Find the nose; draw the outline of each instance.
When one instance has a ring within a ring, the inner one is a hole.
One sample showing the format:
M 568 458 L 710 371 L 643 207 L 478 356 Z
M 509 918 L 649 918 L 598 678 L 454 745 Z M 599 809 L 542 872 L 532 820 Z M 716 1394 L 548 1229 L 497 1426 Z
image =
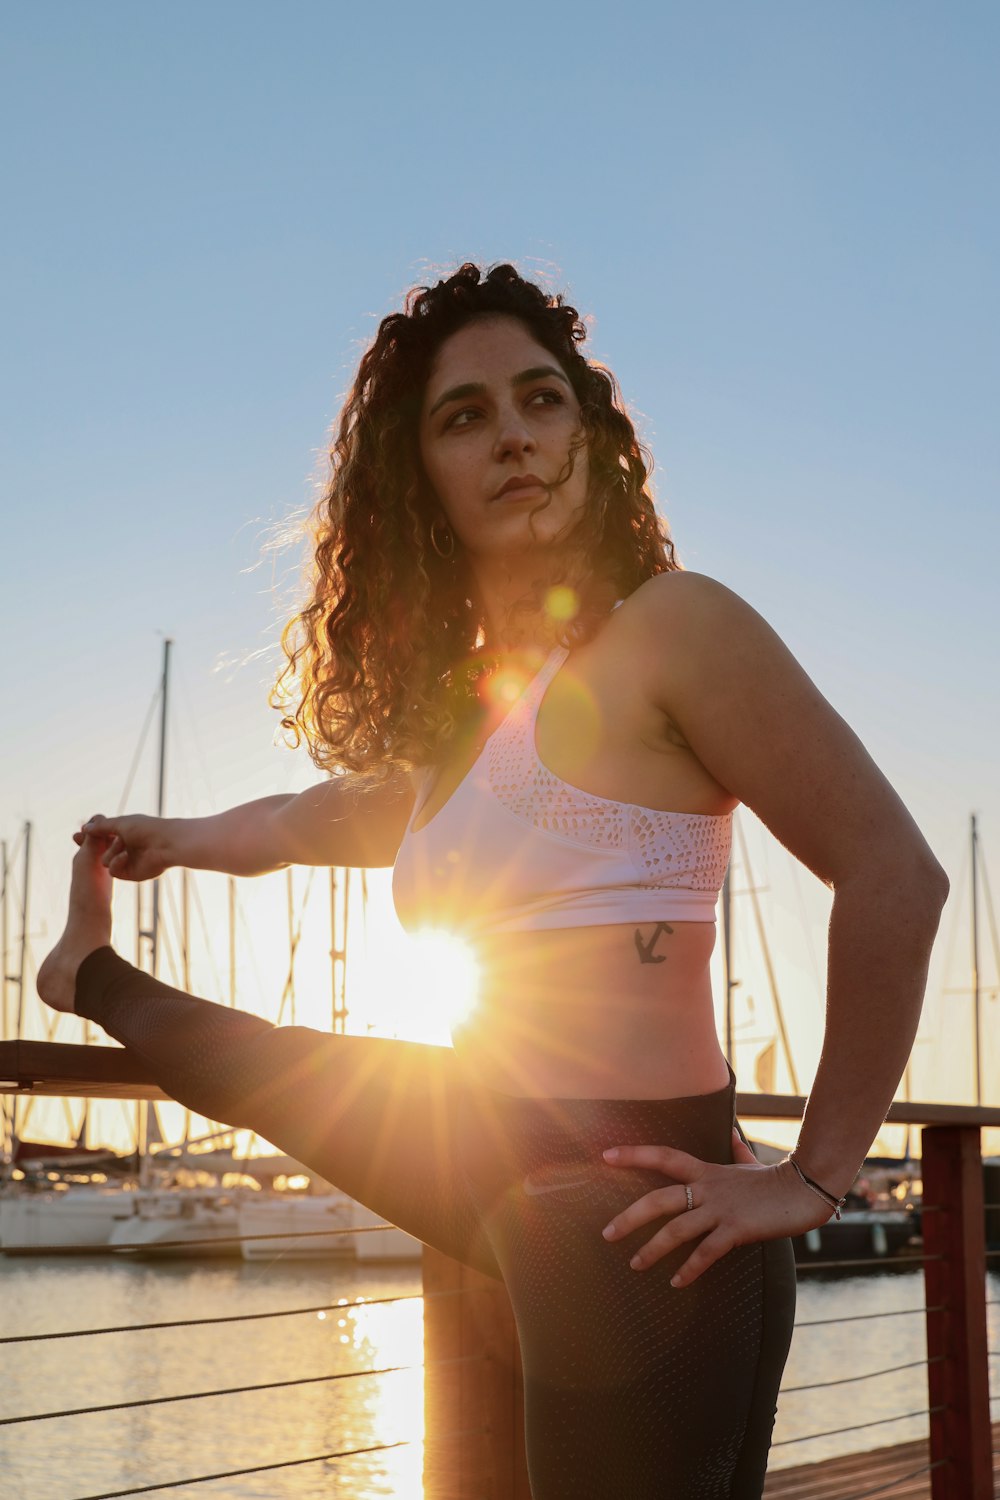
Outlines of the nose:
M 496 457 L 501 460 L 525 455 L 534 452 L 537 446 L 534 436 L 521 411 L 514 405 L 502 411 L 499 418 L 495 446 Z

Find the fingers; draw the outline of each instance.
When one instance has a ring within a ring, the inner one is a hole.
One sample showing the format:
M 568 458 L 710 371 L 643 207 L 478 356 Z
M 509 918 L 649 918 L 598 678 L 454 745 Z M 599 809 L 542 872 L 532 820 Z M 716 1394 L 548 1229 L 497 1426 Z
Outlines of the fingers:
M 738 1130 L 734 1127 L 732 1134 L 733 1138 L 733 1163 L 749 1165 L 757 1164 L 757 1159 L 752 1150 L 740 1134 Z
M 650 1194 L 621 1213 L 604 1231 L 605 1238 L 617 1240 L 666 1212 L 672 1213 L 669 1221 L 633 1254 L 629 1264 L 634 1271 L 646 1270 L 690 1241 L 700 1241 L 671 1278 L 671 1285 L 677 1287 L 688 1286 L 736 1243 L 735 1237 L 719 1222 L 717 1213 L 708 1206 L 687 1208 L 687 1188 L 682 1184 Z
M 88 836 L 105 841 L 110 840 L 114 826 L 110 820 L 99 814 L 95 814 L 81 825 L 80 829 L 72 834 L 73 842 L 81 848 Z
M 621 1239 L 638 1228 L 666 1214 L 676 1214 L 687 1210 L 686 1194 L 688 1189 L 683 1185 L 677 1184 L 651 1191 L 622 1210 L 602 1231 L 604 1239 Z
M 689 1285 L 733 1248 L 735 1241 L 720 1225 L 714 1232 L 708 1234 L 687 1258 L 683 1264 L 671 1279 L 671 1285 L 677 1288 L 682 1288 Z
M 603 1231 L 604 1239 L 616 1243 L 655 1221 L 667 1219 L 652 1237 L 637 1249 L 629 1264 L 634 1271 L 644 1271 L 692 1241 L 696 1242 L 689 1255 L 671 1277 L 671 1285 L 678 1288 L 690 1285 L 724 1254 L 747 1238 L 746 1227 L 738 1227 L 746 1214 L 747 1167 L 766 1172 L 735 1128 L 732 1134 L 732 1165 L 710 1164 L 678 1149 L 659 1145 L 622 1146 L 605 1151 L 604 1156 L 610 1165 L 650 1168 L 674 1179 L 670 1184 L 647 1193 L 621 1211 Z M 739 1184 L 735 1199 L 732 1191 Z
M 685 1180 L 700 1173 L 704 1165 L 698 1158 L 672 1147 L 645 1144 L 632 1146 L 621 1146 L 610 1148 L 603 1153 L 604 1158 L 610 1165 L 652 1168 L 676 1179 Z
M 111 841 L 103 857 L 103 862 L 113 875 L 122 876 L 128 871 L 130 863 L 129 850 L 121 837 L 116 834 Z

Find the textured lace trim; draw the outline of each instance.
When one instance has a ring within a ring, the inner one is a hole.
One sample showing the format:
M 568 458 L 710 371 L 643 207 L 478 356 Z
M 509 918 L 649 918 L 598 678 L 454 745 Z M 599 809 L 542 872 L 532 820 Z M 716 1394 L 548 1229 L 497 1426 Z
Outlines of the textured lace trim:
M 515 705 L 488 745 L 487 772 L 492 792 L 507 810 L 533 827 L 587 847 L 627 851 L 636 865 L 640 888 L 679 887 L 716 892 L 722 884 L 731 848 L 731 817 L 690 814 L 650 809 L 593 795 L 562 781 L 541 763 L 535 750 L 534 737 L 538 707 L 547 688 L 569 653 L 558 647 L 519 702 Z

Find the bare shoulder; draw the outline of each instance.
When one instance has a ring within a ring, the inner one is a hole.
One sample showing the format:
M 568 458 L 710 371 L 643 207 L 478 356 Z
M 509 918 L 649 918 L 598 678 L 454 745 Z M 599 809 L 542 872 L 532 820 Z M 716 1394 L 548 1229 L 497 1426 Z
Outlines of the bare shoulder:
M 703 575 L 681 572 L 657 576 L 640 587 L 621 609 L 624 649 L 634 652 L 647 698 L 677 727 L 689 749 L 723 788 L 754 811 L 780 840 L 823 880 L 833 885 L 867 861 L 927 862 L 929 852 L 905 809 L 857 735 L 831 705 L 769 623 L 734 591 Z
M 619 610 L 622 647 L 639 666 L 646 695 L 682 731 L 686 700 L 693 694 L 702 696 L 711 684 L 731 675 L 737 657 L 741 675 L 772 670 L 777 660 L 789 668 L 795 661 L 774 630 L 750 604 L 727 586 L 702 573 L 679 571 L 660 574 L 641 585 Z
M 729 632 L 754 619 L 764 624 L 762 617 L 739 595 L 725 585 L 707 575 L 684 570 L 662 573 L 646 581 L 625 602 L 621 611 L 623 622 L 629 620 L 637 631 L 678 632 L 683 636 L 696 631 Z

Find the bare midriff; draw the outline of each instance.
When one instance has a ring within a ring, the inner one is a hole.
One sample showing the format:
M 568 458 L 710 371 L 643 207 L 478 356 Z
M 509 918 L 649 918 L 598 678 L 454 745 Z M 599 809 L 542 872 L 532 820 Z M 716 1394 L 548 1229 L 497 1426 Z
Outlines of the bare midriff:
M 521 1096 L 595 1098 L 674 1098 L 713 1092 L 727 1085 L 730 1077 L 717 1034 L 708 968 L 716 934 L 715 923 L 645 922 L 505 934 L 476 941 L 474 952 L 478 968 L 478 999 L 466 1020 L 452 1031 L 453 1045 L 471 1082 L 502 1092 Z

